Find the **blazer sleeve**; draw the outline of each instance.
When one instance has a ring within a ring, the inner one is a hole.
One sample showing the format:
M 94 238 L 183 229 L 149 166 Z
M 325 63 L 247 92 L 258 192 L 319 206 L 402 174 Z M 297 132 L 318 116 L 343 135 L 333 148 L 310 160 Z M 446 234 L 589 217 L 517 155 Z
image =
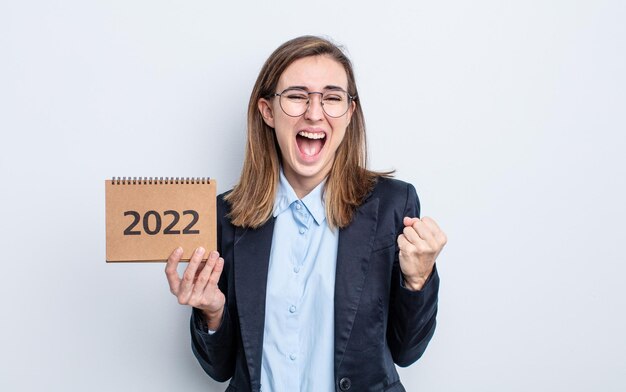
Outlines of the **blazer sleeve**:
M 217 237 L 218 251 L 224 259 L 224 268 L 218 284 L 226 299 L 222 321 L 219 328 L 210 334 L 200 309 L 193 308 L 190 323 L 192 350 L 199 363 L 206 373 L 218 382 L 224 382 L 232 377 L 235 369 L 235 361 L 237 350 L 236 327 L 230 313 L 236 312 L 229 300 L 229 288 L 232 288 L 232 242 L 234 231 L 227 217 L 227 206 L 221 195 L 217 198 Z
M 403 279 L 399 262 L 399 250 L 395 254 L 395 260 L 393 265 L 389 315 L 387 330 L 387 340 L 394 362 L 402 367 L 409 366 L 421 357 L 434 333 L 436 322 L 439 282 L 436 265 L 421 291 L 412 291 L 404 287 Z M 420 211 L 420 203 L 413 185 L 407 184 L 406 202 L 403 216 L 419 217 Z M 401 221 L 398 230 L 398 235 L 402 232 L 403 228 Z
M 234 372 L 236 348 L 234 344 L 232 325 L 229 314 L 228 309 L 225 307 L 224 316 L 220 328 L 211 335 L 206 328 L 206 324 L 199 310 L 194 308 L 191 317 L 191 332 L 192 350 L 199 363 L 206 373 L 218 382 L 223 382 L 231 378 Z

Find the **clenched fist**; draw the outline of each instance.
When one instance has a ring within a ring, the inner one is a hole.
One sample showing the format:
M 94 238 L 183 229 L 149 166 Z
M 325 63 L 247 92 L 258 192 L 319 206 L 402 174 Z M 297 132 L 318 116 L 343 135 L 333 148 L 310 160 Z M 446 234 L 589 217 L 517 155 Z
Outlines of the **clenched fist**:
M 176 296 L 180 304 L 187 305 L 200 309 L 203 313 L 209 329 L 217 330 L 220 325 L 225 303 L 225 297 L 218 287 L 218 282 L 224 266 L 224 261 L 215 250 L 211 252 L 206 262 L 202 264 L 202 257 L 206 251 L 202 248 L 196 249 L 190 260 L 188 265 L 183 274 L 182 280 L 178 275 L 177 266 L 183 253 L 182 247 L 173 251 L 168 259 L 165 271 L 172 294 Z
M 428 217 L 421 218 L 415 218 L 405 217 L 403 223 L 405 226 L 402 234 L 398 236 L 397 242 L 399 247 L 399 256 L 400 266 L 404 279 L 405 285 L 412 290 L 421 290 L 424 284 L 431 273 L 436 259 L 447 241 L 447 237 L 434 220 Z

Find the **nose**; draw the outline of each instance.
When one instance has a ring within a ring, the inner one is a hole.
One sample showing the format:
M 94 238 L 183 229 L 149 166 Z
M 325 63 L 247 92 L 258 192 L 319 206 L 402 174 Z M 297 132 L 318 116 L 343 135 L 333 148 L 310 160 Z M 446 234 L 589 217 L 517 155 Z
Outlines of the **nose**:
M 309 100 L 307 109 L 305 112 L 305 118 L 314 121 L 319 120 L 324 118 L 324 114 L 322 100 L 322 93 L 316 92 L 310 92 L 309 95 Z M 316 95 L 319 98 L 315 98 Z

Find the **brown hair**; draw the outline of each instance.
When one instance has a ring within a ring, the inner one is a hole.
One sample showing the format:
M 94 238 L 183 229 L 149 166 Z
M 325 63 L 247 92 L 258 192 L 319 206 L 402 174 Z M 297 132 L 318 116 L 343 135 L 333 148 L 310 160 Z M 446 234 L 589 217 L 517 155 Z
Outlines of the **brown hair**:
M 247 135 L 244 164 L 239 182 L 225 198 L 231 205 L 230 219 L 235 226 L 256 228 L 264 224 L 271 217 L 279 178 L 280 166 L 280 151 L 273 129 L 266 124 L 257 106 L 259 99 L 267 97 L 274 93 L 281 75 L 290 64 L 299 59 L 312 56 L 326 55 L 343 65 L 347 75 L 349 95 L 359 97 L 351 62 L 340 48 L 326 39 L 313 36 L 302 36 L 286 42 L 273 52 L 262 67 L 251 94 L 248 108 Z M 364 117 L 361 106 L 357 97 L 354 111 L 343 140 L 336 152 L 334 161 L 326 182 L 324 192 L 326 213 L 329 226 L 343 228 L 350 223 L 357 208 L 372 189 L 378 176 L 389 176 L 392 172 L 374 172 L 366 169 L 367 152 Z

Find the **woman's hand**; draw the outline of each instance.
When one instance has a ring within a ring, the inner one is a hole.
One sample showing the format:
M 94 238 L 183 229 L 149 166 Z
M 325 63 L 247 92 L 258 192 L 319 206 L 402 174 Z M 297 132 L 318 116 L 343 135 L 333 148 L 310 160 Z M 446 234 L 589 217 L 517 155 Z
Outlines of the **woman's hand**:
M 225 304 L 225 297 L 217 285 L 224 266 L 224 261 L 215 250 L 211 252 L 206 262 L 202 264 L 202 257 L 206 251 L 202 248 L 196 249 L 190 260 L 188 265 L 183 274 L 182 280 L 178 275 L 177 267 L 184 250 L 180 247 L 173 251 L 167 261 L 165 271 L 171 291 L 177 298 L 180 304 L 187 305 L 200 309 L 203 313 L 209 330 L 217 330 L 220 326 Z
M 412 290 L 421 290 L 421 289 L 431 273 L 436 259 L 447 241 L 447 237 L 432 218 L 426 217 L 421 219 L 405 217 L 403 221 L 405 227 L 402 234 L 398 237 L 400 267 L 404 277 L 405 286 Z

